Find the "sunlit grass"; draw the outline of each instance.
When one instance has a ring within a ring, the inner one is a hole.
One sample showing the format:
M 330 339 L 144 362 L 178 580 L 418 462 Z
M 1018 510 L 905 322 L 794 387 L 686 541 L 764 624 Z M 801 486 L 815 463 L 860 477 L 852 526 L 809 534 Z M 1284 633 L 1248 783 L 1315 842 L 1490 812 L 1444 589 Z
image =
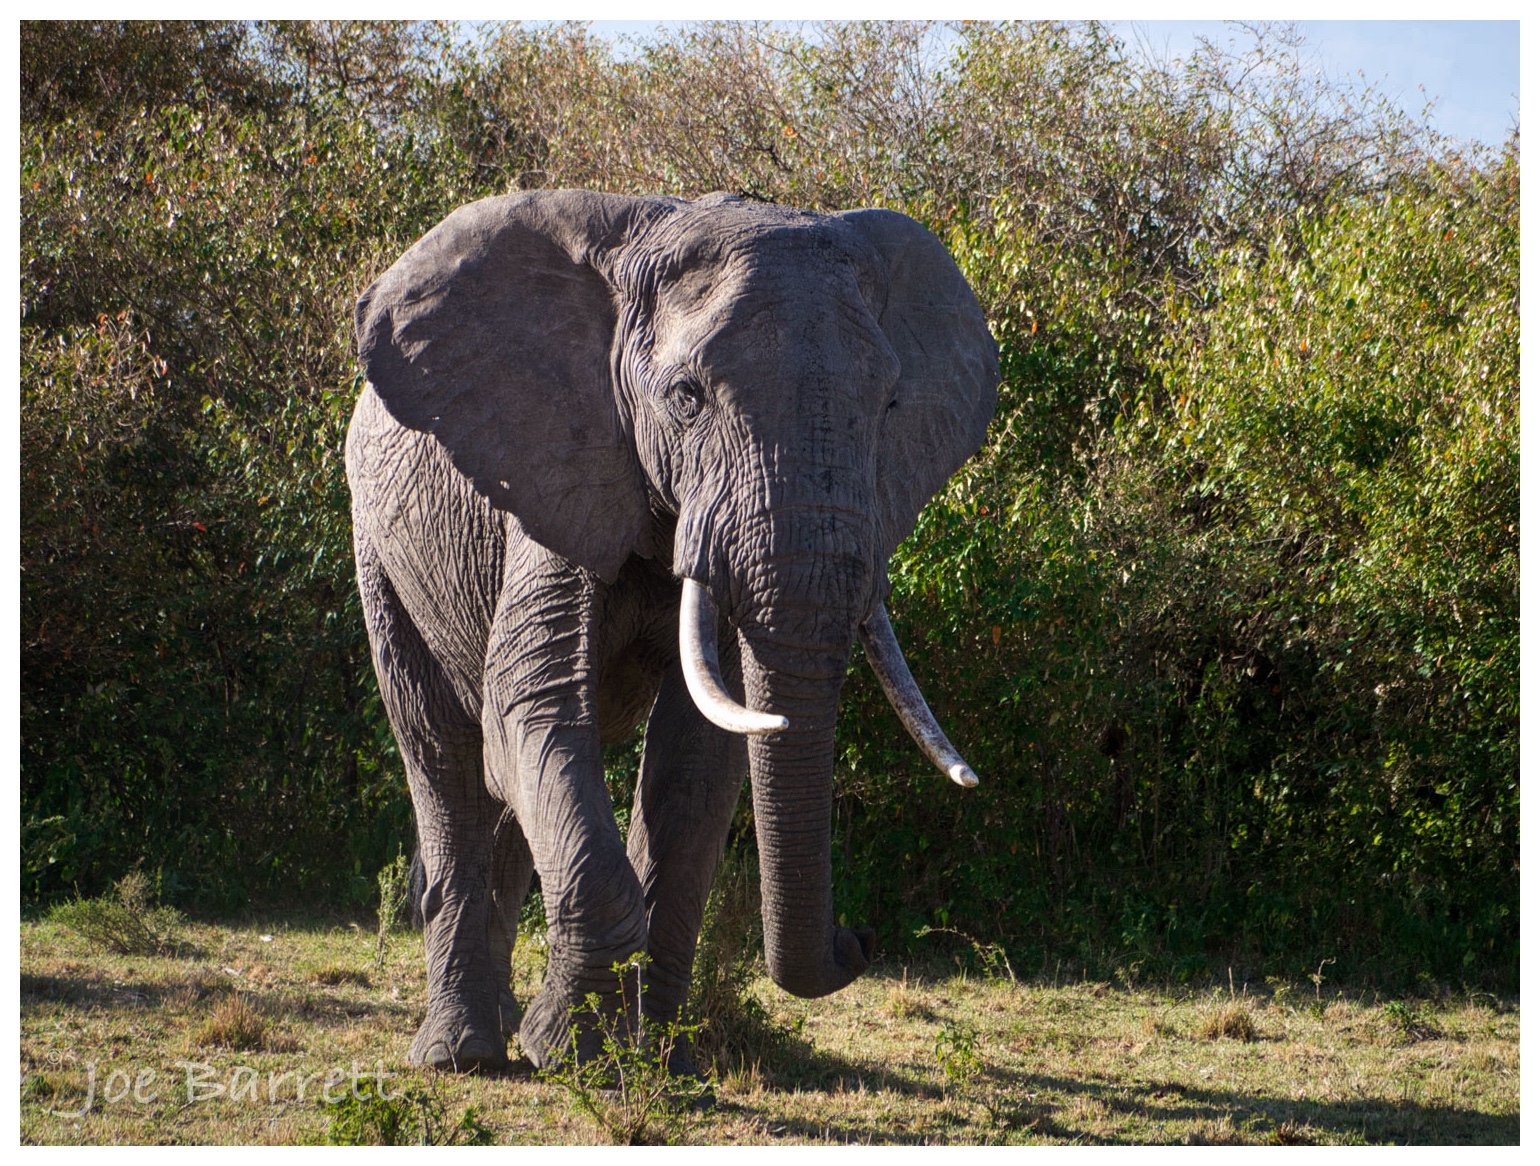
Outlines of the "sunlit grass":
M 1370 994 L 1219 987 L 1211 991 L 1125 990 L 1109 984 L 985 981 L 946 965 L 879 966 L 842 993 L 817 1001 L 797 1000 L 756 976 L 747 987 L 774 1026 L 775 1041 L 716 1080 L 717 1107 L 688 1123 L 687 1137 L 700 1143 L 1043 1144 L 1200 1144 L 1517 1143 L 1520 1018 L 1516 1001 L 1460 993 L 1391 1002 Z M 321 1101 L 331 1071 L 334 1100 L 348 1093 L 351 1074 L 386 1074 L 387 1089 L 417 1078 L 404 1061 L 424 1003 L 424 973 L 418 937 L 395 935 L 377 972 L 373 926 L 265 923 L 231 928 L 188 923 L 186 938 L 196 957 L 102 954 L 52 923 L 25 923 L 21 935 L 21 1137 L 31 1143 L 290 1143 L 325 1137 L 330 1114 Z M 520 1070 L 496 1077 L 434 1077 L 450 1115 L 474 1104 L 499 1143 L 587 1143 L 601 1138 L 558 1089 Z M 543 949 L 522 943 L 514 988 L 526 1000 L 543 970 Z

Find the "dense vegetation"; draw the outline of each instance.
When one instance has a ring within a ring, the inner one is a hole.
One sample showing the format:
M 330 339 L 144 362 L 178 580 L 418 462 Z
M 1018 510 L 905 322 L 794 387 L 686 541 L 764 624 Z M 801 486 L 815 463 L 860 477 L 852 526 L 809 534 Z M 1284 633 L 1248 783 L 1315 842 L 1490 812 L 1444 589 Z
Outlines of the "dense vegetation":
M 979 293 L 1002 350 L 1001 404 L 987 447 L 931 506 L 892 564 L 895 618 L 923 687 L 984 780 L 967 794 L 925 769 L 859 661 L 847 689 L 835 832 L 838 907 L 903 949 L 925 923 L 1003 945 L 1018 970 L 1066 959 L 1130 977 L 1197 973 L 1226 962 L 1297 975 L 1335 957 L 1337 974 L 1516 984 L 1518 932 L 1518 136 L 1495 154 L 1443 141 L 1373 92 L 1353 93 L 1312 74 L 1285 29 L 1156 64 L 1097 25 L 836 25 L 800 32 L 745 25 L 695 26 L 619 50 L 578 28 L 487 27 L 473 37 L 433 24 L 23 24 L 21 33 L 22 877 L 28 902 L 102 889 L 140 862 L 181 905 L 226 911 L 249 902 L 362 901 L 410 831 L 410 807 L 372 676 L 353 583 L 341 442 L 358 382 L 349 347 L 352 297 L 419 234 L 462 201 L 514 189 L 568 185 L 692 196 L 716 189 L 824 210 L 878 204 L 915 214 L 945 239 Z

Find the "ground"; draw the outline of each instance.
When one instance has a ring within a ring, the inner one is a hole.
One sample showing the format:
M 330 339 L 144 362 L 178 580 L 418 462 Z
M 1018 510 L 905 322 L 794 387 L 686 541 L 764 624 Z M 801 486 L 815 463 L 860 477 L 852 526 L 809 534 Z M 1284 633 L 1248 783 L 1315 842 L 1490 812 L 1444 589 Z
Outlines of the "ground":
M 945 962 L 905 968 L 889 961 L 833 997 L 811 1002 L 792 998 L 759 977 L 748 987 L 770 1022 L 758 1063 L 728 1071 L 715 1081 L 716 1106 L 681 1118 L 667 1136 L 694 1143 L 1055 1144 L 1517 1144 L 1519 1136 L 1519 1001 L 1465 992 L 1391 999 L 1330 984 L 1139 988 L 1084 981 L 981 979 Z M 376 935 L 359 925 L 267 922 L 229 926 L 186 924 L 173 950 L 154 956 L 109 955 L 52 922 L 24 922 L 21 933 L 21 1138 L 24 1143 L 286 1144 L 326 1139 L 355 1081 L 366 1095 L 381 1074 L 387 1096 L 414 1088 L 452 1122 L 470 1106 L 497 1143 L 581 1143 L 607 1140 L 602 1128 L 575 1105 L 570 1091 L 518 1069 L 496 1078 L 419 1074 L 404 1061 L 423 1007 L 424 977 L 418 936 L 397 933 L 378 962 Z M 515 985 L 525 999 L 544 965 L 539 944 L 523 941 Z

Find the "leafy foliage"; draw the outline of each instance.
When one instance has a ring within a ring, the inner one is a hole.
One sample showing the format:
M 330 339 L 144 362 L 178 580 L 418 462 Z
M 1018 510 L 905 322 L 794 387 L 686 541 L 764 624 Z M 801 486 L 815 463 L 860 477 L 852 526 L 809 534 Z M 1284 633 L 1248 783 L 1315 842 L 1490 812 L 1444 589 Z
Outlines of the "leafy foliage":
M 469 1106 L 453 1119 L 444 1100 L 431 1085 L 414 1084 L 403 1087 L 402 1092 L 391 1097 L 380 1082 L 371 1082 L 361 1090 L 356 1085 L 337 1102 L 323 1104 L 331 1116 L 323 1145 L 335 1146 L 492 1146 L 494 1132 L 481 1121 L 477 1106 Z
M 78 897 L 54 905 L 49 914 L 51 921 L 79 935 L 95 946 L 121 955 L 159 955 L 174 947 L 184 918 L 174 908 L 160 904 L 158 891 L 142 871 L 133 870 L 118 881 L 110 893 L 89 900 Z
M 605 1006 L 598 993 L 590 993 L 583 1004 L 572 1007 L 571 1040 L 565 1054 L 540 1072 L 541 1078 L 564 1089 L 576 1109 L 590 1117 L 612 1145 L 670 1145 L 681 1140 L 690 1117 L 711 1093 L 708 1083 L 697 1076 L 672 1071 L 675 1049 L 683 1050 L 701 1026 L 671 1022 L 661 1024 L 649 1021 L 637 1004 L 646 990 L 644 980 L 647 957 L 640 953 L 613 966 L 622 999 L 629 999 L 629 1006 L 616 1013 Z M 578 1030 L 587 1028 L 598 1034 L 598 1055 L 581 1059 L 577 1056 Z
M 967 934 L 1017 970 L 1064 958 L 1128 977 L 1202 975 L 1217 956 L 1303 976 L 1330 953 L 1342 974 L 1512 983 L 1517 967 L 1518 140 L 1496 155 L 1442 141 L 1372 88 L 1353 90 L 1310 71 L 1290 30 L 1258 26 L 1168 65 L 1093 23 L 964 24 L 688 25 L 617 49 L 578 26 L 487 25 L 471 39 L 433 23 L 23 24 L 21 159 L 22 843 L 26 899 L 102 890 L 143 856 L 175 901 L 229 909 L 252 899 L 327 894 L 364 906 L 411 824 L 355 601 L 340 447 L 357 385 L 349 351 L 353 296 L 454 205 L 512 189 L 572 186 L 697 196 L 715 188 L 822 210 L 876 204 L 910 212 L 939 233 L 978 292 L 1002 352 L 1001 404 L 985 450 L 933 502 L 889 567 L 894 622 L 938 714 L 985 780 L 976 792 L 942 792 L 858 661 L 847 687 L 837 779 L 836 910 L 902 948 L 925 926 Z
M 29 876 L 29 894 L 47 894 L 152 856 L 172 893 L 227 908 L 282 888 L 341 891 L 367 903 L 373 871 L 409 829 L 409 812 L 373 682 L 355 595 L 341 446 L 354 392 L 347 357 L 354 281 L 461 199 L 436 183 L 441 171 L 407 141 L 386 138 L 339 107 L 290 107 L 274 113 L 168 104 L 127 115 L 105 128 L 72 118 L 23 128 L 23 466 L 23 821 L 59 818 L 49 864 Z

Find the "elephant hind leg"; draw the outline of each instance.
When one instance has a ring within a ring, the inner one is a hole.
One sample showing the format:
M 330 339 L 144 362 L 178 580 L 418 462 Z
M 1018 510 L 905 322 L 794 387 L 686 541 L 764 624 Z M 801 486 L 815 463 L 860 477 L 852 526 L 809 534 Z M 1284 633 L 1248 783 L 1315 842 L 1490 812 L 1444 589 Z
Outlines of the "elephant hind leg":
M 531 884 L 534 867 L 530 848 L 512 810 L 505 807 L 497 824 L 493 845 L 489 939 L 502 1034 L 510 1038 L 517 1033 L 520 1013 L 510 980 L 512 954 L 518 937 L 522 909 Z
M 642 1007 L 650 1022 L 665 1025 L 679 1021 L 688 999 L 699 931 L 747 771 L 747 754 L 743 740 L 705 721 L 688 693 L 678 662 L 668 668 L 648 724 L 640 777 L 634 798 L 628 842 L 629 855 L 643 890 L 647 912 L 650 961 Z M 675 1073 L 695 1073 L 684 1048 L 676 1048 L 670 1066 Z M 723 659 L 731 673 L 736 662 L 731 651 Z
M 405 764 L 416 815 L 425 886 L 421 901 L 428 980 L 427 1015 L 407 1054 L 410 1064 L 463 1071 L 507 1065 L 507 1055 L 489 941 L 490 887 L 494 834 L 500 811 L 483 782 L 481 726 L 461 705 L 449 680 L 408 615 L 380 564 L 361 539 L 357 547 L 358 582 L 382 697 Z M 506 984 L 508 966 L 505 958 L 501 971 Z

